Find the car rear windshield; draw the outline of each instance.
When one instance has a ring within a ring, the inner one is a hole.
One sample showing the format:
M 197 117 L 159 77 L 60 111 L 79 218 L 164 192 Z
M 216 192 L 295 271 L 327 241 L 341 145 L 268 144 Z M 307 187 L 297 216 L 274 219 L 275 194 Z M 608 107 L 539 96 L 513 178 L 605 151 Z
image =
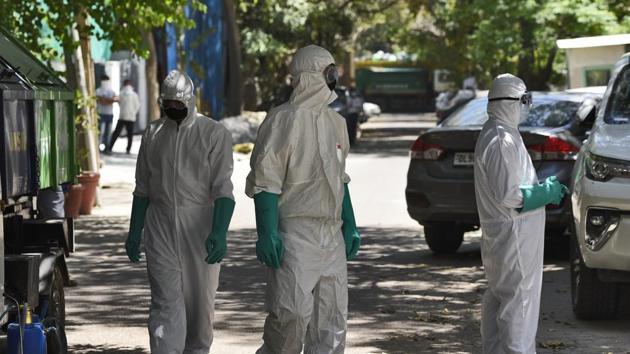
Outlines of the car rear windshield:
M 520 124 L 520 126 L 529 127 L 560 127 L 568 124 L 575 115 L 580 106 L 579 102 L 564 100 L 551 96 L 541 96 L 535 95 L 533 99 L 533 104 L 525 121 Z M 483 125 L 488 118 L 487 111 L 487 97 L 474 99 L 448 117 L 443 124 L 443 126 L 468 126 Z
M 630 66 L 620 73 L 615 83 L 611 93 L 605 117 L 605 122 L 609 124 L 626 124 L 630 123 Z

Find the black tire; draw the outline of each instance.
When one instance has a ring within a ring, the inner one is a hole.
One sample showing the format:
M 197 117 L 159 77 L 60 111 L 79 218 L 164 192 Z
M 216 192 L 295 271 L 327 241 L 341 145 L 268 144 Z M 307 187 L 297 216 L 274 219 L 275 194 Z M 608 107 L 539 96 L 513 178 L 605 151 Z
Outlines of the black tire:
M 574 314 L 580 319 L 587 320 L 594 320 L 613 319 L 617 317 L 617 313 L 619 297 L 619 283 L 603 282 L 598 278 L 597 271 L 586 266 L 581 255 L 576 235 L 573 233 L 570 238 L 570 267 L 571 285 L 572 305 Z
M 53 272 L 53 278 L 51 291 L 49 299 L 49 303 L 47 317 L 55 318 L 60 326 L 65 327 L 65 300 L 64 285 L 63 276 L 61 270 L 57 265 Z
M 430 249 L 435 253 L 453 253 L 457 251 L 463 242 L 464 229 L 455 223 L 442 222 L 440 223 L 429 223 L 424 225 L 424 237 Z

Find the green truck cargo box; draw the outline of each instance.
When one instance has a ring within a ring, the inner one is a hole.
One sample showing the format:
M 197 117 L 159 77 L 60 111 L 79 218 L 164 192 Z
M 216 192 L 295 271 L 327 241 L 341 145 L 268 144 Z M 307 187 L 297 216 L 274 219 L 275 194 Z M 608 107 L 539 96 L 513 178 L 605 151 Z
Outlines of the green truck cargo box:
M 0 56 L 21 74 L 28 82 L 34 93 L 34 117 L 37 147 L 39 178 L 39 189 L 48 188 L 59 184 L 74 182 L 77 174 L 77 169 L 75 155 L 75 117 L 74 92 L 51 70 L 19 43 L 13 39 L 7 31 L 0 27 Z
M 394 112 L 407 111 L 420 111 L 432 109 L 433 101 L 433 93 L 430 72 L 422 68 L 388 67 L 364 67 L 356 70 L 356 86 L 367 101 L 379 104 L 384 111 Z

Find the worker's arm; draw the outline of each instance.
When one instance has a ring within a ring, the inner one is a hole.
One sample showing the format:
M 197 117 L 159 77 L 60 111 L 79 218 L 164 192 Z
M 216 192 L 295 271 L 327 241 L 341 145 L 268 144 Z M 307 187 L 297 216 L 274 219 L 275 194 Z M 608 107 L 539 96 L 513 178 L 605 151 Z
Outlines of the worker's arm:
M 257 229 L 258 239 L 256 243 L 256 254 L 259 261 L 272 268 L 279 268 L 283 258 L 283 254 L 284 250 L 282 238 L 278 234 L 279 212 L 278 204 L 279 200 L 279 195 L 266 192 L 260 192 L 254 196 Z
M 342 227 L 342 231 L 346 248 L 346 256 L 347 260 L 352 260 L 358 252 L 361 242 L 361 238 L 357 228 L 353 209 L 349 191 L 348 184 L 344 182 L 344 195 L 342 207 L 342 219 L 343 223 Z
M 492 180 L 493 186 L 491 192 L 497 203 L 508 209 L 517 209 L 522 207 L 523 203 L 523 197 L 520 188 L 521 175 L 517 148 L 512 141 L 497 139 L 487 146 L 482 156 L 483 166 L 488 177 Z
M 235 206 L 235 201 L 225 196 L 214 201 L 214 205 L 212 230 L 206 241 L 206 248 L 208 255 L 205 260 L 207 263 L 212 264 L 221 262 L 227 252 L 227 234 Z
M 142 231 L 144 227 L 145 216 L 149 205 L 148 186 L 150 175 L 147 162 L 146 146 L 148 143 L 148 139 L 150 128 L 147 128 L 143 136 L 136 164 L 136 183 L 133 200 L 129 233 L 125 246 L 128 257 L 133 262 L 138 262 L 140 259 L 140 246 Z
M 568 189 L 567 187 L 559 183 L 556 176 L 551 176 L 546 179 L 544 183 L 540 183 L 532 185 L 522 186 L 520 187 L 523 197 L 523 207 L 519 210 L 521 213 L 540 208 L 550 204 L 559 205 Z
M 233 186 L 231 179 L 233 168 L 232 138 L 228 130 L 221 125 L 217 125 L 213 137 L 213 145 L 209 157 L 209 165 L 213 172 L 211 175 L 211 193 L 210 197 L 214 202 L 213 218 L 212 229 L 206 240 L 205 244 L 208 255 L 205 260 L 209 264 L 217 263 L 221 262 L 227 252 L 227 234 L 233 213 L 235 205 L 233 193 Z
M 140 258 L 140 247 L 142 231 L 144 227 L 146 212 L 149 205 L 149 199 L 146 197 L 142 197 L 134 196 L 132 206 L 130 226 L 128 236 L 125 244 L 126 252 L 131 262 L 139 262 Z
M 246 187 L 246 194 L 254 199 L 258 239 L 256 243 L 256 253 L 259 261 L 272 268 L 279 268 L 282 262 L 284 249 L 282 237 L 278 231 L 279 215 L 279 201 L 285 179 L 289 161 L 293 147 L 291 130 L 294 120 L 279 120 L 271 113 L 260 126 L 256 143 L 250 160 L 251 170 L 247 178 Z

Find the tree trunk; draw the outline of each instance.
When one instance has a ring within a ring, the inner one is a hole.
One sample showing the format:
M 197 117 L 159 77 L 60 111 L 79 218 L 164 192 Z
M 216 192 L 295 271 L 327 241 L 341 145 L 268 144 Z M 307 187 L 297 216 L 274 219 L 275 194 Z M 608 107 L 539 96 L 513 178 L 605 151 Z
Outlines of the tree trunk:
M 557 46 L 553 46 L 550 52 L 544 67 L 540 72 L 537 78 L 538 84 L 540 90 L 545 90 L 549 89 L 549 82 L 551 81 L 551 77 L 553 73 L 553 65 L 557 54 L 557 50 L 558 50 Z
M 517 75 L 521 78 L 530 89 L 533 89 L 535 85 L 534 81 L 536 76 L 534 71 L 536 70 L 534 51 L 533 35 L 535 24 L 528 20 L 524 19 L 520 19 L 519 21 L 521 49 L 520 50 L 518 61 Z
M 354 72 L 354 54 L 353 50 L 344 51 L 343 60 L 343 74 L 341 78 L 341 84 L 349 88 L 354 85 L 354 79 L 355 81 Z
M 148 44 L 149 52 L 149 56 L 146 63 L 145 70 L 147 82 L 148 115 L 150 122 L 160 119 L 160 110 L 158 104 L 157 105 L 159 94 L 158 69 L 157 58 L 157 52 L 154 35 L 152 30 L 147 30 L 142 33 L 144 42 Z
M 237 116 L 242 113 L 243 101 L 243 94 L 244 88 L 241 67 L 242 60 L 241 53 L 240 38 L 239 31 L 236 19 L 236 10 L 233 0 L 224 0 L 225 19 L 227 27 L 227 63 L 226 90 L 226 100 L 225 111 L 227 116 Z
M 89 90 L 87 84 L 86 70 L 84 66 L 84 56 L 81 46 L 77 46 L 73 54 L 73 63 L 76 70 L 76 81 L 83 100 L 81 107 L 81 114 L 85 120 L 79 127 L 80 133 L 85 139 L 79 146 L 83 146 L 84 151 L 79 153 L 82 170 L 97 172 L 99 171 L 98 156 L 98 144 L 96 122 L 93 112 L 93 99 L 89 94 Z M 73 41 L 80 41 L 79 31 L 75 27 L 72 31 Z
M 78 90 L 77 74 L 76 72 L 77 70 L 73 62 L 73 49 L 67 45 L 63 45 L 64 55 L 64 60 L 66 68 L 65 73 L 66 82 L 70 88 L 74 91 Z

